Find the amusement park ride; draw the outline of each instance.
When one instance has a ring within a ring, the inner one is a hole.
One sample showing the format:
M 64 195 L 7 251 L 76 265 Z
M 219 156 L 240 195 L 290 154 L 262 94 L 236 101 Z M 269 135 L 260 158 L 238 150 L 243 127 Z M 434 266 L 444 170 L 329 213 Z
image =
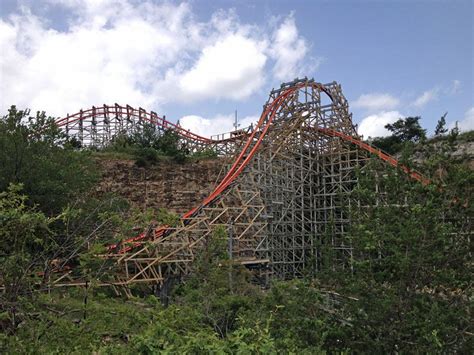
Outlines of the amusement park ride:
M 191 273 L 193 260 L 218 226 L 222 226 L 228 231 L 230 254 L 233 260 L 250 268 L 260 280 L 299 277 L 310 271 L 317 272 L 327 268 L 352 268 L 352 244 L 347 236 L 351 223 L 350 209 L 363 207 L 351 193 L 358 184 L 357 171 L 363 169 L 371 157 L 378 157 L 389 165 L 397 167 L 422 184 L 429 184 L 429 180 L 417 172 L 400 165 L 396 159 L 364 142 L 359 137 L 353 124 L 348 104 L 338 83 L 321 84 L 305 78 L 282 84 L 280 88 L 271 91 L 258 122 L 250 128 L 211 139 L 193 133 L 160 117 L 156 113 L 121 105 L 95 107 L 57 120 L 58 126 L 85 146 L 105 146 L 118 134 L 138 132 L 145 123 L 150 124 L 160 133 L 170 129 L 179 135 L 181 144 L 193 152 L 213 149 L 226 163 L 225 172 L 207 198 L 182 215 L 178 226 L 144 226 L 145 232 L 108 247 L 108 252 L 100 256 L 107 265 L 102 277 L 93 282 L 98 286 L 107 286 L 127 290 L 133 284 L 142 283 L 159 287 L 165 285 L 167 280 Z M 80 286 L 89 283 L 71 268 L 51 273 L 50 286 Z

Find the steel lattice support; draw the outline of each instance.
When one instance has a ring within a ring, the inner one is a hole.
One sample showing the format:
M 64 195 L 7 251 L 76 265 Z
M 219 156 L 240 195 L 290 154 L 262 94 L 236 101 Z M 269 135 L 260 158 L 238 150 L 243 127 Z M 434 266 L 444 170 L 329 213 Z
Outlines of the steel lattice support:
M 122 131 L 135 132 L 145 122 L 155 125 L 157 130 L 173 129 L 191 150 L 212 149 L 228 159 L 227 167 L 213 190 L 207 198 L 182 216 L 180 224 L 175 228 L 152 226 L 140 235 L 109 247 L 110 253 L 102 256 L 109 266 L 107 277 L 96 282 L 101 285 L 128 286 L 135 283 L 162 284 L 170 277 L 177 277 L 190 272 L 193 260 L 217 227 L 224 226 L 231 238 L 231 254 L 234 259 L 259 271 L 261 277 L 292 278 L 319 271 L 352 268 L 352 244 L 347 236 L 351 222 L 350 208 L 361 208 L 360 203 L 350 194 L 358 184 L 356 171 L 364 167 L 371 153 L 391 165 L 401 167 L 410 177 L 425 184 L 430 182 L 420 174 L 400 165 L 395 159 L 359 140 L 349 112 L 348 104 L 337 83 L 321 84 L 313 80 L 303 79 L 283 84 L 280 88 L 272 91 L 258 123 L 249 129 L 209 139 L 185 130 L 152 113 L 118 105 L 93 108 L 57 121 L 69 134 L 93 145 L 105 144 Z M 85 281 L 77 280 L 70 271 L 53 281 L 57 285 L 82 285 Z

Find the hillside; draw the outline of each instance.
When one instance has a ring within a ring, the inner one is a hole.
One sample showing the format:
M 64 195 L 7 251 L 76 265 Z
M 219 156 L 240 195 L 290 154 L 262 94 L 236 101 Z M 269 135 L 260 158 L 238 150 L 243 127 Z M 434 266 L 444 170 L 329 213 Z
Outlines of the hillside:
M 413 152 L 411 159 L 417 163 L 421 163 L 427 159 L 431 154 L 443 152 L 452 159 L 461 161 L 468 165 L 472 169 L 474 169 L 474 131 L 470 131 L 461 134 L 450 144 L 447 145 L 448 137 L 438 137 L 429 139 L 426 143 L 416 145 Z M 401 153 L 396 155 L 400 157 Z
M 183 163 L 177 163 L 167 159 L 161 159 L 157 164 L 146 167 L 139 167 L 133 157 L 119 159 L 113 155 L 98 155 L 97 162 L 101 172 L 101 178 L 96 187 L 98 194 L 112 193 L 125 198 L 132 206 L 142 210 L 149 208 L 155 209 L 164 208 L 178 214 L 184 213 L 196 205 L 206 197 L 217 183 L 219 175 L 225 172 L 224 160 L 219 158 L 195 160 L 187 161 Z M 454 141 L 450 149 L 444 152 L 450 159 L 459 160 L 474 170 L 474 134 L 464 134 Z M 431 156 L 445 148 L 443 139 L 431 139 L 426 142 L 415 145 L 410 159 L 420 166 Z M 401 158 L 402 154 L 397 152 L 396 157 Z
M 164 208 L 179 214 L 186 212 L 207 196 L 215 185 L 222 167 L 223 159 L 209 159 L 179 163 L 161 159 L 158 164 L 147 167 L 138 167 L 134 160 L 126 159 L 108 159 L 104 157 L 96 159 L 103 176 L 96 187 L 98 194 L 113 193 L 124 198 L 130 202 L 132 206 L 144 210 L 149 208 L 154 209 Z

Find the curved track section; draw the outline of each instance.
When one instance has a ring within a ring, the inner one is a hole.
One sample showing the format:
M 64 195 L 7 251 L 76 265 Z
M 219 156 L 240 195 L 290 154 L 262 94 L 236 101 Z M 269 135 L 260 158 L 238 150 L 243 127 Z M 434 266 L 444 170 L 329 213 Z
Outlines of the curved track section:
M 359 139 L 348 111 L 348 104 L 336 83 L 321 84 L 311 80 L 303 79 L 284 84 L 278 89 L 272 91 L 258 122 L 250 132 L 232 136 L 226 139 L 215 140 L 200 136 L 145 110 L 118 105 L 97 107 L 57 120 L 58 125 L 83 142 L 94 144 L 105 144 L 112 139 L 114 134 L 135 129 L 145 121 L 162 131 L 172 129 L 183 139 L 197 146 L 217 148 L 239 139 L 241 144 L 233 146 L 233 160 L 226 174 L 203 201 L 182 215 L 180 227 L 161 226 L 109 247 L 109 257 L 125 268 L 126 272 L 115 285 L 126 285 L 136 282 L 164 283 L 167 275 L 185 272 L 193 259 L 195 251 L 212 232 L 214 227 L 232 222 L 237 235 L 236 243 L 242 245 L 240 255 L 253 255 L 254 263 L 262 262 L 278 265 L 274 268 L 276 276 L 285 277 L 301 275 L 301 266 L 311 258 L 320 256 L 309 238 L 327 235 L 331 216 L 339 215 L 341 220 L 336 228 L 332 249 L 351 251 L 349 246 L 334 241 L 344 235 L 348 221 L 343 211 L 344 201 L 339 201 L 335 192 L 339 185 L 348 193 L 354 183 L 354 168 L 360 160 L 351 160 L 358 150 L 375 155 L 392 166 L 400 168 L 413 179 L 425 185 L 430 183 L 429 179 L 401 164 L 393 157 Z M 356 149 L 345 152 L 341 142 L 348 142 Z M 301 184 L 291 188 L 290 176 Z M 275 174 L 282 174 L 278 181 L 276 185 L 272 182 Z M 280 243 L 280 247 L 270 250 L 275 243 Z M 309 189 L 311 194 L 304 196 L 303 192 Z M 155 247 L 150 248 L 145 241 L 151 242 Z M 291 243 L 279 241 L 285 239 L 292 239 Z M 294 166 L 291 171 L 285 165 Z
M 159 116 L 154 111 L 148 112 L 141 108 L 136 109 L 128 105 L 122 106 L 117 103 L 113 105 L 103 105 L 85 110 L 81 110 L 77 113 L 57 120 L 56 124 L 70 134 L 82 139 L 89 138 L 88 144 L 99 143 L 103 144 L 108 142 L 115 135 L 121 132 L 135 129 L 144 123 L 149 123 L 161 130 L 166 130 L 170 129 L 178 133 L 181 137 L 203 143 L 211 143 L 210 139 L 191 132 Z
M 368 152 L 376 156 L 390 165 L 397 168 L 401 169 L 413 179 L 423 184 L 423 185 L 427 185 L 431 183 L 431 180 L 427 178 L 420 173 L 407 167 L 399 162 L 396 158 L 369 144 L 365 142 L 346 134 L 337 131 L 329 128 L 316 128 L 317 131 L 321 133 L 329 136 L 336 137 L 340 138 L 347 142 L 351 143 Z
M 113 138 L 115 134 L 126 131 L 132 127 L 134 128 L 143 123 L 148 123 L 163 131 L 168 130 L 174 131 L 182 138 L 207 145 L 223 143 L 237 139 L 237 136 L 220 139 L 213 139 L 201 136 L 186 129 L 159 116 L 153 111 L 149 112 L 141 108 L 136 109 L 128 105 L 124 106 L 117 104 L 111 105 L 105 105 L 90 108 L 56 120 L 56 124 L 74 137 L 83 137 L 89 133 L 97 133 L 104 130 L 108 136 L 95 141 L 103 144 Z M 213 199 L 239 175 L 248 162 L 252 158 L 260 143 L 271 124 L 276 110 L 282 106 L 284 99 L 306 84 L 299 84 L 283 92 L 271 105 L 266 107 L 253 131 L 244 135 L 248 138 L 243 149 L 227 174 L 207 199 L 202 202 L 204 206 Z M 316 127 L 314 128 L 321 133 L 333 137 L 338 137 L 357 146 L 362 149 L 378 157 L 394 167 L 399 167 L 411 177 L 425 185 L 430 183 L 430 180 L 419 173 L 399 163 L 397 159 L 377 148 L 351 135 L 330 128 Z M 256 135 L 260 130 L 264 130 L 258 141 L 244 160 L 242 159 L 251 145 Z M 312 83 L 316 85 L 332 99 L 331 94 L 320 83 Z M 185 214 L 183 217 L 188 217 L 200 207 L 198 206 Z M 110 125 L 112 120 L 116 121 L 112 129 Z M 92 138 L 89 143 L 95 142 Z

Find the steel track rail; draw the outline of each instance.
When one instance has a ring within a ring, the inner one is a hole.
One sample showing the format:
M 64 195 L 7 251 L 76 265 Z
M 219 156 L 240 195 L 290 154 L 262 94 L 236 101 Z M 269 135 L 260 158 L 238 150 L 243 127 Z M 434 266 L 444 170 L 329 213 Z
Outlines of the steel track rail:
M 303 83 L 284 90 L 269 104 L 265 108 L 258 122 L 255 126 L 252 132 L 248 133 L 248 137 L 246 143 L 238 156 L 225 176 L 209 195 L 197 206 L 182 215 L 181 219 L 185 224 L 187 219 L 193 217 L 203 208 L 207 206 L 219 197 L 240 175 L 258 150 L 262 141 L 273 122 L 274 117 L 278 111 L 290 96 L 306 85 L 311 85 L 318 88 L 327 94 L 333 102 L 333 97 L 322 84 L 314 83 Z M 392 156 L 366 143 L 359 139 L 347 134 L 328 128 L 318 127 L 314 127 L 314 130 L 327 136 L 336 137 L 355 145 L 364 150 L 378 157 L 392 166 L 400 168 L 411 178 L 425 185 L 430 184 L 431 181 L 418 172 L 407 167 L 400 163 Z M 133 249 L 142 245 L 143 240 L 149 237 L 145 232 L 139 235 L 108 247 L 109 251 L 116 251 L 118 247 L 125 245 L 119 251 L 119 253 L 125 253 Z M 153 239 L 159 238 L 167 234 L 169 226 L 160 226 L 153 231 L 152 236 Z M 222 140 L 212 140 L 199 136 L 188 131 L 184 130 L 188 137 L 198 137 L 205 139 L 209 142 L 221 142 Z M 180 134 L 183 130 L 182 128 L 173 124 L 167 123 L 167 127 L 177 127 Z

